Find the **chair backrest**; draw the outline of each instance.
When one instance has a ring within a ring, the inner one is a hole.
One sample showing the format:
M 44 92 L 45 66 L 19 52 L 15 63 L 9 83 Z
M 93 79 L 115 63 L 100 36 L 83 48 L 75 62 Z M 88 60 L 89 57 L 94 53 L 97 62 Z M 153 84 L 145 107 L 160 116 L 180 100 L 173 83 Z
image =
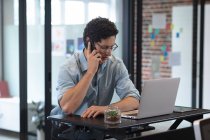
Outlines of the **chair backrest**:
M 9 96 L 9 94 L 8 85 L 6 81 L 0 81 L 0 98 L 10 97 Z
M 210 118 L 206 118 L 204 119 L 200 119 L 193 122 L 194 131 L 195 135 L 195 139 L 198 140 L 210 140 Z

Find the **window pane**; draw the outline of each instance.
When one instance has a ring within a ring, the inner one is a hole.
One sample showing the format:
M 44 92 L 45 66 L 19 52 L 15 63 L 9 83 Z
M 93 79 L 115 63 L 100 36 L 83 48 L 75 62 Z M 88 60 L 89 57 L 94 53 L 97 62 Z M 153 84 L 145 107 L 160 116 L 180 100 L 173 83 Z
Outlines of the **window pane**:
M 0 98 L 0 117 L 1 129 L 3 129 L 16 132 L 20 132 L 20 105 L 19 100 L 20 90 L 19 85 L 20 87 L 19 66 L 19 31 L 18 20 L 19 20 L 18 16 L 19 12 L 18 11 L 19 7 L 18 0 L 3 0 L 3 51 L 3 68 L 2 66 L 3 72 L 3 78 L 7 83 L 8 87 L 9 95 L 12 98 Z M 14 120 L 15 117 L 15 122 Z
M 65 24 L 84 24 L 85 20 L 85 9 L 84 2 L 74 1 L 65 1 Z
M 51 4 L 51 8 L 52 20 L 52 25 L 58 25 L 62 23 L 61 18 L 61 1 L 59 0 L 52 0 Z
M 205 9 L 205 19 L 204 36 L 204 71 L 203 76 L 204 80 L 203 85 L 203 108 L 210 109 L 210 101 L 209 103 L 210 95 L 209 93 L 210 89 L 210 85 L 209 87 L 210 79 L 210 72 L 209 74 L 210 68 L 210 60 L 209 56 L 210 48 L 210 38 L 209 40 L 210 36 L 209 34 L 210 30 L 210 4 L 206 4 Z
M 108 5 L 106 3 L 96 2 L 90 2 L 88 5 L 88 21 L 94 18 L 99 16 L 102 17 L 108 17 Z
M 41 24 L 41 20 L 44 16 L 44 3 L 39 0 L 28 0 L 26 1 L 27 7 L 27 86 L 28 114 L 28 120 L 30 120 L 28 123 L 28 132 L 32 133 L 36 133 L 36 129 L 37 125 L 33 122 L 32 121 L 32 116 L 34 116 L 38 115 L 37 111 L 32 110 L 36 108 L 36 106 L 30 103 L 33 101 L 37 103 L 40 102 L 44 102 L 44 95 L 45 97 L 44 90 L 44 84 L 45 86 L 44 79 L 45 77 L 44 74 L 44 24 Z

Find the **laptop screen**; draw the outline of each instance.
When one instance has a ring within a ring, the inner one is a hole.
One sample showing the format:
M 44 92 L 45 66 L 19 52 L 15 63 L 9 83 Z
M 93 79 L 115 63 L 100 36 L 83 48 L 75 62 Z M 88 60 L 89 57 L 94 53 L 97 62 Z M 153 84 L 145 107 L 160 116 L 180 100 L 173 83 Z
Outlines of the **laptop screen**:
M 141 99 L 140 104 L 138 110 L 138 115 L 135 117 L 137 118 L 128 116 L 128 118 L 133 118 L 137 119 L 150 117 L 162 115 L 169 114 L 173 112 L 176 98 L 179 84 L 180 80 L 180 78 L 164 78 L 166 79 L 161 79 L 149 80 L 144 82 L 144 86 L 141 95 Z

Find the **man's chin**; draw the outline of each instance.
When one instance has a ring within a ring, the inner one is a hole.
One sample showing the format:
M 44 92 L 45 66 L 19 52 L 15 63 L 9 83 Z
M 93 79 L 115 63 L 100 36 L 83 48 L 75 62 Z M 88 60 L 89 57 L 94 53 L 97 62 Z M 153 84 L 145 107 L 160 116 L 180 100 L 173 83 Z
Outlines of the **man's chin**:
M 104 59 L 103 58 L 101 62 L 100 60 L 100 64 L 103 64 L 106 60 L 107 62 L 108 58 Z

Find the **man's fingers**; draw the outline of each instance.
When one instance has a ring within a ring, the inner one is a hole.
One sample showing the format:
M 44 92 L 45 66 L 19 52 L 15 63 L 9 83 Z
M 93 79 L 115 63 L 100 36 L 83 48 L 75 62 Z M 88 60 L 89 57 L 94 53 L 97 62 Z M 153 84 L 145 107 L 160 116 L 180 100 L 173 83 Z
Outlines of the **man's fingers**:
M 94 113 L 96 114 L 93 115 L 93 119 L 94 118 L 100 114 L 100 112 L 98 111 Z
M 94 49 L 92 52 L 92 55 L 96 55 L 97 53 L 96 49 L 95 51 Z
M 97 58 L 101 58 L 101 54 L 100 53 L 96 53 L 95 56 Z
M 88 118 L 92 117 L 95 112 L 94 110 L 91 110 L 88 115 L 87 118 Z
M 93 115 L 94 111 L 92 110 L 86 110 L 82 115 L 83 118 L 89 118 Z
M 85 111 L 83 112 L 82 117 L 84 118 L 88 118 L 93 117 L 94 118 L 101 114 L 103 114 L 104 110 L 104 109 L 105 108 L 101 107 L 92 106 L 90 107 Z
M 81 117 L 86 118 L 88 114 L 88 113 L 85 112 L 84 115 L 83 113 Z

